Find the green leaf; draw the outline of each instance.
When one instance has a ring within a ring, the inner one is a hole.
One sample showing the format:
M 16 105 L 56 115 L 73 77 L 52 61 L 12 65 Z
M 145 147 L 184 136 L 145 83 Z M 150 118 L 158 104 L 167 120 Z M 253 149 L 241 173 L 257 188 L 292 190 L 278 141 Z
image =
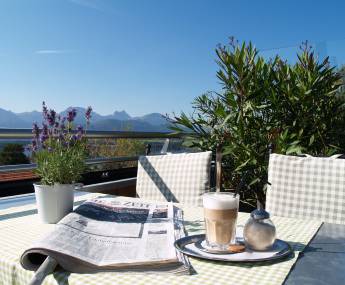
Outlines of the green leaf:
M 292 154 L 302 154 L 302 150 L 303 148 L 301 146 L 293 145 L 289 147 L 286 151 L 286 153 L 287 155 Z
M 234 170 L 235 172 L 240 170 L 246 166 L 249 162 L 251 159 L 250 158 L 248 159 L 241 164 Z
M 314 133 L 310 138 L 309 142 L 309 146 L 311 146 L 313 143 L 315 139 Z

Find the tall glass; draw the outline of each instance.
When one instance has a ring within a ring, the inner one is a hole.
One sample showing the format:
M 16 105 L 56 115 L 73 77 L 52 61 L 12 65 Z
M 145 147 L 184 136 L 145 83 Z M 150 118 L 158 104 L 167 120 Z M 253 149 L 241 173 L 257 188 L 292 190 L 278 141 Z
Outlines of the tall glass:
M 234 193 L 212 192 L 203 194 L 203 199 L 204 215 L 206 231 L 206 244 L 210 249 L 218 251 L 227 251 L 230 244 L 235 243 L 236 233 L 236 226 L 238 213 L 239 201 L 239 195 L 234 196 Z

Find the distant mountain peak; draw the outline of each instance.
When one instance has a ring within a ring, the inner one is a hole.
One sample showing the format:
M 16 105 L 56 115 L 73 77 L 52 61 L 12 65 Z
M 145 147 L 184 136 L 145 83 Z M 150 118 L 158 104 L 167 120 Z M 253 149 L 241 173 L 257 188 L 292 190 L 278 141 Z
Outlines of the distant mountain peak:
M 71 106 L 67 108 L 63 111 L 60 113 L 66 112 L 73 109 L 77 110 L 77 112 L 85 112 L 86 110 L 86 108 L 85 107 Z
M 168 131 L 168 123 L 163 115 L 159 113 L 152 113 L 139 117 L 132 117 L 124 110 L 120 111 L 115 111 L 110 115 L 102 115 L 93 111 L 91 119 L 91 129 L 106 130 L 126 130 L 129 128 L 134 131 Z M 33 122 L 41 123 L 43 120 L 42 112 L 37 111 L 16 113 L 0 108 L 0 128 L 30 128 Z M 78 112 L 74 122 L 76 124 L 84 125 L 86 122 L 84 114 L 87 108 L 81 107 L 70 106 L 60 113 L 62 116 L 66 116 L 68 111 L 74 108 Z
M 127 120 L 131 119 L 131 116 L 124 110 L 120 111 L 114 111 L 113 115 L 112 116 L 113 119 L 122 120 Z
M 150 123 L 152 125 L 156 125 L 154 126 L 161 125 L 167 125 L 167 121 L 165 117 L 160 113 L 152 113 L 139 117 L 133 118 L 136 119 Z
M 10 111 L 0 108 L 0 128 L 19 128 L 28 127 L 28 125 L 25 121 L 20 118 L 14 113 Z

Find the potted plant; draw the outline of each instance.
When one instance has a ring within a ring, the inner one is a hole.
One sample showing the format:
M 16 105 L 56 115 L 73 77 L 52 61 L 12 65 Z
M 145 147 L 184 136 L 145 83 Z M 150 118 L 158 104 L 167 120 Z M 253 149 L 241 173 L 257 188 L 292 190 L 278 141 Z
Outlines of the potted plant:
M 70 109 L 65 117 L 60 116 L 52 109 L 49 110 L 43 101 L 43 119 L 42 128 L 39 128 L 38 123 L 33 123 L 33 129 L 32 152 L 34 161 L 37 165 L 35 172 L 40 178 L 40 182 L 34 184 L 38 213 L 40 218 L 43 223 L 56 223 L 73 209 L 74 193 L 76 182 L 80 180 L 81 176 L 85 169 L 86 149 L 86 130 L 80 125 L 74 128 L 73 122 L 77 114 L 76 109 Z M 87 127 L 90 121 L 92 108 L 88 107 L 85 114 L 86 122 Z
M 345 142 L 343 128 L 345 120 L 344 111 L 345 101 L 344 92 L 338 88 L 344 86 L 341 77 L 329 63 L 328 58 L 319 61 L 307 42 L 302 45 L 296 61 L 293 65 L 277 56 L 271 59 L 264 58 L 252 44 L 239 44 L 232 38 L 228 46 L 218 46 L 216 50 L 217 57 L 216 61 L 219 67 L 217 76 L 221 84 L 221 91 L 207 93 L 197 97 L 193 103 L 193 113 L 189 115 L 183 112 L 170 118 L 173 130 L 185 134 L 184 145 L 202 150 L 211 150 L 216 153 L 217 171 L 217 190 L 229 188 L 235 189 L 243 185 L 240 192 L 242 203 L 249 205 L 248 210 L 255 209 L 257 202 L 264 207 L 267 181 L 269 150 L 286 155 L 305 153 L 316 155 L 331 155 L 335 153 L 343 153 L 345 149 Z

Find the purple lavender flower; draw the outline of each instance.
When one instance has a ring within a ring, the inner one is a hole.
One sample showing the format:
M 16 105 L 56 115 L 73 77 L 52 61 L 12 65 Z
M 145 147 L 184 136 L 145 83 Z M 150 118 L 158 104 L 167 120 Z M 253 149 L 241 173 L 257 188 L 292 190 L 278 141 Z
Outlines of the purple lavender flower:
M 47 115 L 46 119 L 49 125 L 50 126 L 54 126 L 55 124 L 56 118 L 56 114 L 55 110 L 51 109 L 50 110 L 47 114 Z
M 77 132 L 79 133 L 83 133 L 83 131 L 84 131 L 82 126 L 80 125 L 78 125 L 77 128 Z
M 60 129 L 62 132 L 66 129 L 65 122 L 66 121 L 66 117 L 63 117 L 60 121 Z
M 60 145 L 68 147 L 73 147 L 79 143 L 77 142 L 82 142 L 83 137 L 86 132 L 82 125 L 78 125 L 76 129 L 72 130 L 73 125 L 72 123 L 75 119 L 77 115 L 77 111 L 74 107 L 67 111 L 67 117 L 63 117 L 57 113 L 52 109 L 48 109 L 47 105 L 42 101 L 42 106 L 44 121 L 42 124 L 42 129 L 40 129 L 37 123 L 34 123 L 32 128 L 33 138 L 32 145 L 31 143 L 30 148 L 33 152 L 35 151 L 39 151 L 39 149 L 45 149 L 51 152 L 55 151 L 52 147 L 57 143 Z M 91 117 L 92 109 L 90 106 L 86 109 L 85 116 L 88 125 Z
M 42 132 L 40 137 L 40 141 L 43 147 L 45 141 L 49 138 L 49 131 L 51 130 L 49 130 L 47 125 L 44 122 L 42 125 Z
M 80 140 L 82 138 L 84 131 L 83 127 L 80 125 L 78 125 L 77 128 L 77 139 Z
M 34 139 L 32 141 L 31 147 L 33 152 L 37 151 L 38 147 L 37 145 L 37 141 L 38 140 Z
M 74 108 L 70 110 L 69 110 L 67 114 L 67 121 L 69 122 L 73 122 L 77 114 L 76 109 Z
M 34 123 L 33 124 L 32 128 L 32 132 L 34 136 L 35 139 L 36 137 L 36 140 L 39 136 L 40 131 L 38 126 L 36 122 Z
M 91 117 L 92 117 L 91 113 L 92 111 L 92 107 L 90 106 L 89 105 L 85 113 L 85 117 L 87 121 L 87 124 L 91 123 L 90 122 Z
M 42 133 L 40 137 L 40 141 L 42 145 L 43 148 L 44 146 L 45 141 L 49 138 L 48 135 L 46 135 Z
M 42 135 L 47 136 L 48 136 L 48 130 L 49 132 L 47 124 L 43 123 L 42 126 L 43 127 L 42 130 Z
M 45 101 L 43 101 L 42 106 L 43 114 L 43 116 L 46 120 L 48 113 L 48 109 L 45 103 Z

